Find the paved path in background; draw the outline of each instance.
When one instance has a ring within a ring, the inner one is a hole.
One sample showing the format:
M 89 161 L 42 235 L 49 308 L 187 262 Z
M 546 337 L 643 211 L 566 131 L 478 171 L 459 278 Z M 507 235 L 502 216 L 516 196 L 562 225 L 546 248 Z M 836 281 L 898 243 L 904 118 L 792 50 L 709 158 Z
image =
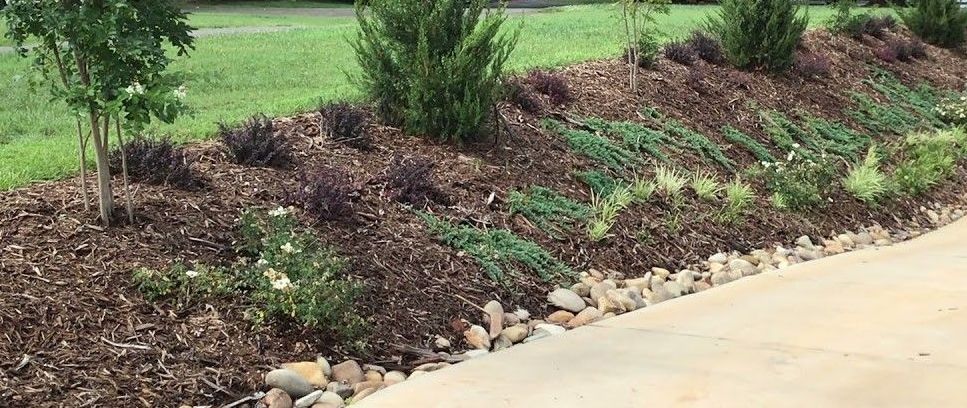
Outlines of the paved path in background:
M 283 31 L 299 27 L 275 26 L 251 26 L 247 27 L 235 27 L 213 28 L 202 28 L 192 31 L 192 35 L 197 38 L 221 35 L 227 35 L 248 34 L 274 32 Z M 14 47 L 6 46 L 0 46 L 0 54 L 11 53 L 15 51 Z
M 606 407 L 613 408 L 687 406 L 730 407 L 967 407 L 967 305 L 967 218 L 914 241 L 827 258 L 744 279 L 699 294 L 683 297 L 532 343 L 521 345 L 395 385 L 370 397 L 353 407 L 489 408 L 502 407 Z

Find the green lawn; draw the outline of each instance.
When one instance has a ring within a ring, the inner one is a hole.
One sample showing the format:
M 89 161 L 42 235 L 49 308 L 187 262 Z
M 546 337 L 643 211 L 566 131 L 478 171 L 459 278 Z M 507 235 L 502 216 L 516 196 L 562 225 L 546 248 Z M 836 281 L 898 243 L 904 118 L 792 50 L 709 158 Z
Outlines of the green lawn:
M 337 99 L 357 99 L 361 96 L 346 79 L 344 72 L 355 72 L 358 68 L 346 39 L 354 34 L 355 21 L 351 18 L 263 17 L 247 15 L 198 13 L 191 17 L 194 25 L 201 27 L 268 25 L 288 25 L 296 27 L 284 32 L 206 37 L 197 39 L 197 48 L 190 58 L 176 60 L 171 68 L 188 76 L 188 101 L 195 110 L 193 116 L 182 118 L 175 125 L 153 126 L 150 132 L 170 136 L 179 140 L 197 140 L 211 137 L 219 121 L 238 122 L 253 114 L 286 115 L 315 108 L 321 101 Z M 0 118 L 0 191 L 36 181 L 62 178 L 76 173 L 76 144 L 71 115 L 62 104 L 50 102 L 44 89 L 30 89 L 28 62 L 11 54 L 0 55 Z M 511 68 L 518 71 L 534 67 L 551 67 L 585 60 L 617 55 L 620 51 L 619 21 L 611 5 L 569 7 L 549 12 L 509 18 L 510 26 L 524 25 L 520 42 L 510 62 Z M 716 6 L 674 6 L 671 15 L 661 19 L 662 29 L 670 36 L 682 36 L 714 10 Z M 809 10 L 814 24 L 830 14 L 830 9 L 815 7 Z
M 353 7 L 353 3 L 349 2 L 321 2 L 293 0 L 266 0 L 256 1 L 232 1 L 228 2 L 210 1 L 195 2 L 193 5 L 198 4 L 212 6 L 240 7 L 253 8 L 344 8 Z

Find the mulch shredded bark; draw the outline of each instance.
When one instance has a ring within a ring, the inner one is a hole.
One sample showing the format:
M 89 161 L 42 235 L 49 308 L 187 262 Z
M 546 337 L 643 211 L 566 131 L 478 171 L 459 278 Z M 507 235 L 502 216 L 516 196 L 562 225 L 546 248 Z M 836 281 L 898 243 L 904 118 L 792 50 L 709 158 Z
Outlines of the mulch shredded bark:
M 963 200 L 965 171 L 919 200 L 893 200 L 873 210 L 840 191 L 829 206 L 800 214 L 776 211 L 760 196 L 754 214 L 727 228 L 708 219 L 715 205 L 689 198 L 679 229 L 669 232 L 661 203 L 633 207 L 622 214 L 611 238 L 601 243 L 589 243 L 582 228 L 555 239 L 518 216 L 509 216 L 505 200 L 510 192 L 539 184 L 586 203 L 590 192 L 572 173 L 595 166 L 571 152 L 563 138 L 542 128 L 539 118 L 506 104 L 499 111 L 508 124 L 492 141 L 457 149 L 382 126 L 372 125 L 373 149 L 359 150 L 326 139 L 317 113 L 275 120 L 276 127 L 293 145 L 298 165 L 285 171 L 232 165 L 218 143 L 201 143 L 189 147 L 205 185 L 190 192 L 167 186 L 134 184 L 136 220 L 133 224 L 102 228 L 93 209 L 86 212 L 75 180 L 40 183 L 0 195 L 0 406 L 170 406 L 231 402 L 261 387 L 261 375 L 281 362 L 311 359 L 318 353 L 334 359 L 351 356 L 389 367 L 410 367 L 423 356 L 409 350 L 426 348 L 438 333 L 459 344 L 458 319 L 480 320 L 477 306 L 495 298 L 507 307 L 522 307 L 534 314 L 546 313 L 544 297 L 552 285 L 530 276 L 513 276 L 513 285 L 494 284 L 469 257 L 438 242 L 412 210 L 394 200 L 385 176 L 399 155 L 430 160 L 446 204 L 430 203 L 425 210 L 450 220 L 485 228 L 506 228 L 541 245 L 576 270 L 593 268 L 640 276 L 651 267 L 683 268 L 721 250 L 748 250 L 791 241 L 803 234 L 819 237 L 877 223 L 889 229 L 921 216 L 919 206 Z M 133 286 L 129 273 L 136 267 L 165 268 L 176 262 L 226 264 L 233 260 L 237 218 L 247 207 L 273 208 L 283 203 L 302 173 L 326 166 L 347 170 L 354 190 L 354 215 L 350 220 L 325 222 L 303 219 L 326 242 L 349 260 L 349 274 L 364 283 L 366 292 L 355 307 L 371 326 L 366 355 L 355 355 L 325 335 L 282 322 L 256 328 L 244 317 L 244 305 L 235 299 L 211 299 L 183 304 L 146 301 Z M 697 62 L 691 68 L 663 60 L 645 73 L 640 96 L 629 92 L 626 66 L 618 59 L 584 63 L 561 69 L 576 96 L 572 104 L 546 112 L 555 117 L 595 117 L 643 122 L 638 108 L 649 105 L 710 137 L 742 168 L 756 162 L 751 155 L 721 138 L 719 127 L 730 124 L 761 140 L 768 140 L 758 122 L 757 109 L 801 110 L 860 129 L 842 110 L 851 105 L 848 91 L 874 92 L 860 81 L 869 76 L 871 64 L 889 70 L 906 85 L 926 82 L 945 89 L 963 90 L 967 74 L 965 56 L 929 46 L 930 61 L 880 63 L 872 51 L 883 43 L 870 37 L 860 42 L 813 31 L 803 46 L 831 57 L 832 76 L 820 80 L 743 71 Z M 688 170 L 703 167 L 727 175 L 685 152 L 675 161 Z M 635 235 L 646 230 L 651 238 L 645 244 Z

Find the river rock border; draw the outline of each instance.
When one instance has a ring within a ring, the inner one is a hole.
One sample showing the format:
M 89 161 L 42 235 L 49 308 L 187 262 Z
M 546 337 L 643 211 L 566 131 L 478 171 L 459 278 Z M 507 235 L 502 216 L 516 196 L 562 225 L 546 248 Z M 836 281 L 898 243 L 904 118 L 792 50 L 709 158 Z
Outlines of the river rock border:
M 265 383 L 269 391 L 257 393 L 227 406 L 232 407 L 256 400 L 256 407 L 275 408 L 340 408 L 357 402 L 389 386 L 443 369 L 454 363 L 479 357 L 523 343 L 528 343 L 559 334 L 565 331 L 682 296 L 700 292 L 749 276 L 783 269 L 793 265 L 855 250 L 886 246 L 916 237 L 926 232 L 962 218 L 966 211 L 961 204 L 946 206 L 934 204 L 919 210 L 928 222 L 924 225 L 915 220 L 892 232 L 876 224 L 855 232 L 848 231 L 815 241 L 807 236 L 800 236 L 792 245 L 753 250 L 746 254 L 735 252 L 714 254 L 704 260 L 677 272 L 655 267 L 640 277 L 628 278 L 619 272 L 590 269 L 580 274 L 578 282 L 567 288 L 556 288 L 547 295 L 547 300 L 556 310 L 542 319 L 532 318 L 526 310 L 505 311 L 499 302 L 492 301 L 483 306 L 481 324 L 472 324 L 464 320 L 464 341 L 469 348 L 455 353 L 449 340 L 438 335 L 432 343 L 439 361 L 419 365 L 407 373 L 400 371 L 388 371 L 377 365 L 362 365 L 351 359 L 332 366 L 323 356 L 314 361 L 288 363 L 266 374 Z

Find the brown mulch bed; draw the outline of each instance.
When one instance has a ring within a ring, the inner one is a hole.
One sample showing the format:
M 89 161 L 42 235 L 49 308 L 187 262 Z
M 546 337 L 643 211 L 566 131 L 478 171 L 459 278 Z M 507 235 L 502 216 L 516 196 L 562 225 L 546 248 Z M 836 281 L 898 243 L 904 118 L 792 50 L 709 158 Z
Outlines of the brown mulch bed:
M 136 183 L 136 223 L 105 229 L 98 226 L 93 211 L 85 212 L 74 180 L 44 183 L 0 194 L 0 364 L 0 406 L 148 406 L 229 402 L 261 386 L 260 375 L 279 362 L 308 359 L 319 353 L 335 359 L 350 355 L 346 348 L 320 334 L 283 323 L 255 328 L 243 317 L 244 306 L 231 298 L 180 304 L 147 302 L 131 285 L 130 271 L 137 267 L 165 268 L 176 262 L 230 263 L 237 216 L 248 207 L 277 207 L 295 185 L 296 175 L 326 166 L 347 170 L 356 191 L 355 216 L 346 222 L 309 222 L 323 240 L 349 259 L 349 273 L 366 285 L 356 310 L 370 321 L 369 352 L 359 358 L 391 367 L 411 365 L 414 357 L 402 351 L 406 346 L 425 347 L 436 333 L 458 340 L 450 322 L 462 318 L 476 320 L 479 312 L 470 305 L 497 299 L 507 307 L 523 307 L 535 314 L 546 312 L 543 299 L 550 285 L 534 277 L 516 276 L 507 287 L 491 282 L 472 259 L 437 242 L 414 212 L 391 199 L 383 177 L 396 156 L 415 156 L 434 160 L 436 179 L 452 205 L 431 205 L 428 210 L 456 222 L 509 229 L 540 244 L 577 270 L 593 268 L 638 276 L 652 266 L 684 267 L 720 250 L 743 250 L 790 242 L 802 233 L 818 237 L 877 223 L 889 229 L 917 216 L 923 203 L 960 201 L 966 192 L 964 183 L 948 182 L 919 201 L 897 200 L 871 210 L 840 191 L 829 206 L 800 215 L 776 211 L 760 196 L 756 212 L 735 226 L 723 227 L 707 219 L 716 206 L 691 199 L 676 232 L 666 228 L 666 209 L 659 203 L 634 207 L 623 213 L 613 237 L 601 244 L 589 243 L 581 228 L 561 239 L 552 238 L 520 217 L 508 215 L 505 201 L 509 193 L 537 183 L 586 202 L 589 192 L 572 172 L 594 167 L 587 160 L 572 154 L 563 139 L 541 128 L 538 118 L 506 105 L 501 109 L 510 129 L 491 143 L 458 148 L 436 144 L 385 126 L 370 129 L 376 143 L 372 150 L 356 150 L 321 138 L 317 113 L 276 120 L 276 126 L 294 146 L 299 164 L 290 170 L 257 169 L 231 165 L 216 143 L 190 146 L 206 185 L 193 191 Z M 847 91 L 873 92 L 860 82 L 869 75 L 868 64 L 881 65 L 909 85 L 924 81 L 946 89 L 964 89 L 967 67 L 962 55 L 930 47 L 931 61 L 883 64 L 872 57 L 879 40 L 853 41 L 814 31 L 805 46 L 828 55 L 832 61 L 832 77 L 812 82 L 794 76 L 743 72 L 699 62 L 690 68 L 662 60 L 655 70 L 645 71 L 642 95 L 633 95 L 626 87 L 626 66 L 615 60 L 590 62 L 562 69 L 576 96 L 575 103 L 549 113 L 559 117 L 597 116 L 613 120 L 641 121 L 638 108 L 649 105 L 707 135 L 741 166 L 755 162 L 746 151 L 721 139 L 719 128 L 728 123 L 764 141 L 757 117 L 757 109 L 803 110 L 859 128 L 842 111 L 850 103 Z M 705 167 L 726 175 L 687 152 L 675 160 L 685 168 Z M 650 239 L 643 243 L 636 236 L 646 230 Z

